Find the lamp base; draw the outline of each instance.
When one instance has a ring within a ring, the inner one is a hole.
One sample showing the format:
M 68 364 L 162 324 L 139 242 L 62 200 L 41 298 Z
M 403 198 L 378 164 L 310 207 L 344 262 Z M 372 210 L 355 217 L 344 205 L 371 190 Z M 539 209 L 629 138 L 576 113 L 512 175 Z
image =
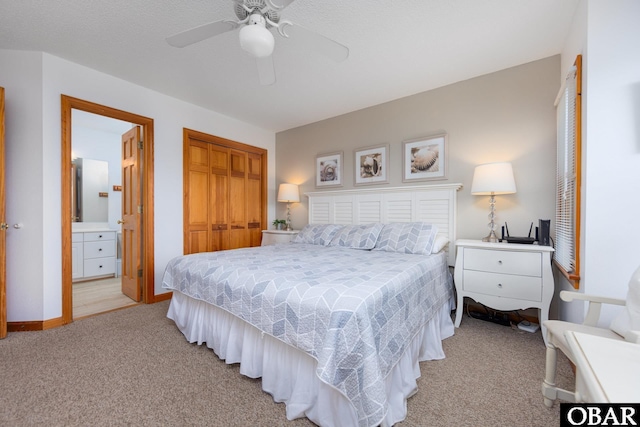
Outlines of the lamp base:
M 481 240 L 484 242 L 498 243 L 500 240 L 495 233 L 494 229 L 493 231 L 492 229 L 491 232 L 485 237 Z

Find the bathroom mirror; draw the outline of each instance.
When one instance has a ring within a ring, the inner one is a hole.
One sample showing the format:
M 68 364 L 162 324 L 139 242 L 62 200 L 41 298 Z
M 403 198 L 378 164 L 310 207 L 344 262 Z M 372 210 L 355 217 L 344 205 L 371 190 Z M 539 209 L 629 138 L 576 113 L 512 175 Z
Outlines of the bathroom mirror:
M 75 222 L 108 222 L 108 207 L 109 188 L 108 171 L 109 166 L 107 161 L 82 158 L 78 158 L 72 161 L 72 220 Z

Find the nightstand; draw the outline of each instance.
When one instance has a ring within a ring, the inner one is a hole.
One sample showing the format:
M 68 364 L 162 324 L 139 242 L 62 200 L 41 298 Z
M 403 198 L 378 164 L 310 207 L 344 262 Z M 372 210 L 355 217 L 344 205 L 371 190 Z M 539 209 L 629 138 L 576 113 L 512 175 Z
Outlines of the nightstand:
M 459 327 L 462 319 L 463 307 L 463 300 L 465 296 L 496 310 L 505 311 L 533 308 L 538 308 L 542 335 L 546 344 L 546 329 L 543 325 L 544 321 L 548 320 L 550 304 L 554 294 L 554 281 L 551 268 L 551 256 L 554 250 L 552 247 L 533 244 L 491 243 L 474 240 L 456 240 L 457 252 L 454 276 L 457 295 L 455 326 Z
M 262 239 L 261 246 L 265 246 L 270 245 L 281 243 L 288 243 L 292 241 L 296 236 L 300 230 L 293 230 L 289 231 L 283 230 L 262 230 Z

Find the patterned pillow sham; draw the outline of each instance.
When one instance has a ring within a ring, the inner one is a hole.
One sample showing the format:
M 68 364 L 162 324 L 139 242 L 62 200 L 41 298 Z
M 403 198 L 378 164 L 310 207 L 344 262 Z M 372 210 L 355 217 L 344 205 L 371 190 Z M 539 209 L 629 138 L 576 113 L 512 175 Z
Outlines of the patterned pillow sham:
M 360 225 L 346 225 L 338 231 L 329 244 L 329 246 L 341 246 L 356 249 L 369 250 L 374 248 L 379 235 L 384 225 L 380 223 L 372 223 L 374 224 Z
M 335 234 L 343 227 L 343 225 L 329 224 L 306 224 L 303 228 L 297 235 L 292 242 L 295 243 L 305 243 L 326 246 L 330 243 Z
M 413 223 L 393 223 L 385 224 L 380 234 L 377 242 L 373 250 L 427 255 L 431 253 L 437 231 L 437 227 L 433 224 L 421 222 Z

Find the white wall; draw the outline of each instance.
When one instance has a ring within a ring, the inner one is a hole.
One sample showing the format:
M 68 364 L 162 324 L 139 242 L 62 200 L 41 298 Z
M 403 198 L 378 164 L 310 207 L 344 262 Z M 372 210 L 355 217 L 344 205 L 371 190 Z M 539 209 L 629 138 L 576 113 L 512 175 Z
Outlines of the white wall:
M 274 217 L 275 195 L 275 135 L 271 132 L 204 109 L 50 55 L 41 53 L 0 50 L 0 85 L 6 88 L 7 200 L 7 220 L 10 224 L 21 222 L 25 228 L 7 233 L 7 318 L 8 322 L 46 320 L 61 317 L 61 124 L 61 93 L 154 119 L 155 259 L 155 294 L 162 293 L 161 280 L 166 263 L 173 257 L 182 254 L 182 131 L 185 127 L 267 149 L 269 157 L 268 167 L 269 217 Z
M 10 226 L 6 233 L 7 243 L 6 259 L 7 267 L 7 321 L 38 320 L 45 319 L 42 281 L 44 273 L 44 247 L 42 243 L 43 227 L 43 151 L 42 147 L 43 131 L 42 92 L 42 55 L 32 52 L 10 51 L 0 50 L 0 86 L 5 87 L 5 140 L 6 221 Z M 61 275 L 61 265 L 49 274 Z M 61 294 L 53 303 L 61 306 Z M 22 228 L 16 230 L 12 225 L 22 223 Z
M 563 83 L 570 69 L 574 63 L 577 55 L 583 54 L 583 81 L 586 74 L 586 62 L 584 56 L 584 48 L 587 42 L 587 1 L 581 1 L 576 10 L 570 30 L 561 55 L 561 72 L 559 76 L 559 86 Z M 568 304 L 563 302 L 556 297 L 552 303 L 556 317 L 563 320 L 569 320 L 575 322 L 582 322 L 585 313 L 582 304 Z M 569 282 L 554 268 L 554 273 L 556 285 L 556 295 L 562 290 L 575 290 L 572 284 Z M 585 210 L 584 203 L 586 198 L 582 198 L 581 212 L 584 214 Z M 586 182 L 583 178 L 582 183 L 582 193 L 586 191 L 585 186 Z M 583 145 L 586 145 L 586 133 L 583 129 Z M 579 253 L 584 254 L 584 238 L 582 238 L 582 248 Z M 583 110 L 583 117 L 586 117 L 586 107 Z M 583 108 L 585 105 L 585 96 L 583 96 Z M 580 220 L 584 223 L 584 217 Z M 584 227 L 582 233 L 584 236 Z M 582 167 L 584 170 L 584 163 Z
M 640 61 L 638 52 L 640 3 L 634 0 L 618 0 L 599 2 L 582 0 L 579 6 L 562 55 L 562 75 L 564 76 L 578 53 L 583 55 L 583 185 L 580 288 L 578 292 L 624 298 L 630 276 L 640 263 L 640 162 Z M 582 303 L 563 304 L 560 315 L 565 320 L 582 321 L 586 308 Z M 620 310 L 613 307 L 604 307 L 599 325 L 606 326 Z M 562 289 L 572 289 L 566 281 L 560 280 Z

